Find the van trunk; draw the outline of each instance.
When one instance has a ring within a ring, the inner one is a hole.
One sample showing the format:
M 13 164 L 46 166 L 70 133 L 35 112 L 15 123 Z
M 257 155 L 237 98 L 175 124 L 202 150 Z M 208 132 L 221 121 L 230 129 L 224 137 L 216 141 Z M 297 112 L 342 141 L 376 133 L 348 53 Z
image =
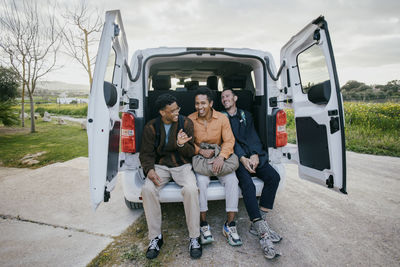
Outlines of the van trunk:
M 181 108 L 180 114 L 187 116 L 195 111 L 194 102 L 194 98 L 196 90 L 199 86 L 206 86 L 211 89 L 213 96 L 213 106 L 215 110 L 220 111 L 224 110 L 221 101 L 221 93 L 226 87 L 234 90 L 238 97 L 237 106 L 241 109 L 249 111 L 253 115 L 255 127 L 265 148 L 267 148 L 268 140 L 267 97 L 265 70 L 264 61 L 258 57 L 252 56 L 245 57 L 241 56 L 227 55 L 221 52 L 220 59 L 215 55 L 206 55 L 199 56 L 196 54 L 192 55 L 182 54 L 173 56 L 169 55 L 163 56 L 154 56 L 147 59 L 144 64 L 143 69 L 149 71 L 143 75 L 144 93 L 147 97 L 144 102 L 144 124 L 158 115 L 158 111 L 154 109 L 154 104 L 158 96 L 168 93 L 176 97 L 178 104 Z M 146 88 L 150 88 L 146 94 Z

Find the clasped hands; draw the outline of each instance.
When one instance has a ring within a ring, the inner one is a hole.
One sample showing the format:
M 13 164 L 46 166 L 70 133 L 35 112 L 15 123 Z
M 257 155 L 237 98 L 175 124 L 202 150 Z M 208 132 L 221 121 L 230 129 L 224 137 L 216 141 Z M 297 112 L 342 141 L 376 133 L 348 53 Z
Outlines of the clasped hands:
M 240 159 L 241 162 L 246 169 L 251 173 L 255 173 L 255 171 L 259 164 L 259 158 L 257 154 L 254 154 L 249 157 L 251 158 L 247 158 L 243 156 Z

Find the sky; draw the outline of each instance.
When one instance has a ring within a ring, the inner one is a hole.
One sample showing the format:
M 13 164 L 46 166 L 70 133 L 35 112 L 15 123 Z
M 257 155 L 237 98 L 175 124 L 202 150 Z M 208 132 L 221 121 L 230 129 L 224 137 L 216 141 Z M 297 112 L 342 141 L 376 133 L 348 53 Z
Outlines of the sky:
M 271 52 L 277 66 L 279 62 L 280 49 L 289 39 L 319 15 L 324 15 L 327 20 L 335 57 L 340 85 L 344 84 L 349 80 L 356 80 L 369 84 L 385 84 L 389 81 L 400 78 L 400 0 L 326 0 L 313 1 L 303 0 L 187 0 L 120 0 L 116 1 L 99 0 L 88 2 L 94 8 L 99 8 L 104 16 L 106 10 L 120 9 L 129 45 L 129 56 L 133 54 L 135 50 L 153 47 L 168 46 L 188 47 L 193 46 L 248 48 L 257 49 Z M 75 83 L 88 83 L 85 71 L 66 57 L 60 57 L 63 68 L 48 75 L 46 79 Z M 98 48 L 93 46 L 94 52 Z

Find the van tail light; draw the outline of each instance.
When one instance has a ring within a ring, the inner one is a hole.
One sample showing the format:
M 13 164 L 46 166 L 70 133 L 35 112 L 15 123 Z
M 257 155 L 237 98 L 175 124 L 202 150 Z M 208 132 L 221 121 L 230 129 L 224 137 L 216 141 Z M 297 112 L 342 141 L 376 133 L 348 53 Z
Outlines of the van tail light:
M 282 147 L 287 145 L 287 138 L 286 125 L 287 121 L 286 112 L 283 110 L 279 110 L 276 114 L 276 147 Z
M 133 114 L 127 112 L 123 112 L 125 113 L 122 113 L 122 117 L 121 138 L 121 152 L 130 153 L 134 153 L 136 152 L 135 131 L 135 119 Z

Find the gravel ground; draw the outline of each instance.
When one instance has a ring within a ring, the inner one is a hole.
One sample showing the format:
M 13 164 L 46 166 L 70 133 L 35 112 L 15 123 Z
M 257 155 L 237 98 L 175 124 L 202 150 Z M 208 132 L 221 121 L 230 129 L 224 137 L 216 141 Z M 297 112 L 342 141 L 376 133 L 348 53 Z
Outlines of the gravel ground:
M 271 260 L 265 259 L 256 238 L 248 232 L 250 223 L 242 200 L 240 202 L 237 220 L 239 233 L 244 243 L 241 247 L 231 247 L 222 235 L 222 225 L 225 219 L 224 201 L 210 202 L 209 207 L 208 219 L 216 241 L 212 244 L 204 246 L 202 259 L 196 260 L 190 259 L 188 251 L 188 233 L 186 227 L 182 203 L 163 204 L 163 231 L 165 243 L 157 260 L 149 261 L 144 258 L 144 252 L 147 246 L 147 230 L 143 216 L 118 239 L 124 242 L 118 242 L 119 249 L 112 251 L 113 244 L 97 257 L 103 260 L 101 266 L 144 266 L 258 266 L 400 266 L 400 175 L 400 158 L 366 155 L 348 152 L 348 196 L 311 183 L 297 177 L 297 166 L 287 164 L 287 176 L 285 189 L 278 193 L 273 211 L 270 215 L 269 224 L 285 238 L 276 246 L 282 253 L 281 257 Z M 109 255 L 113 253 L 121 254 L 116 261 L 105 261 L 103 255 Z

